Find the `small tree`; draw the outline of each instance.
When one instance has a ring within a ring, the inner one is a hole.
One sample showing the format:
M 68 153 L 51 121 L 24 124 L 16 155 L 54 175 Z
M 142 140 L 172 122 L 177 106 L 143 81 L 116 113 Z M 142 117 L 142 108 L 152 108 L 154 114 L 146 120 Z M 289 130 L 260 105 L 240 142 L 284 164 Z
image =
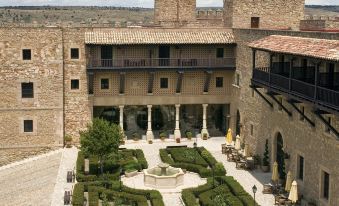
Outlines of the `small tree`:
M 268 139 L 266 139 L 265 148 L 265 150 L 263 160 L 263 166 L 269 166 L 269 158 L 268 143 Z
M 103 174 L 103 168 L 104 162 L 108 156 L 113 155 L 117 155 L 119 147 L 120 141 L 123 138 L 121 130 L 119 126 L 115 124 L 111 124 L 107 121 L 102 119 L 94 118 L 92 124 L 87 125 L 87 131 L 80 132 L 80 136 L 81 136 L 80 140 L 81 148 L 85 154 L 98 156 L 100 163 L 101 174 Z

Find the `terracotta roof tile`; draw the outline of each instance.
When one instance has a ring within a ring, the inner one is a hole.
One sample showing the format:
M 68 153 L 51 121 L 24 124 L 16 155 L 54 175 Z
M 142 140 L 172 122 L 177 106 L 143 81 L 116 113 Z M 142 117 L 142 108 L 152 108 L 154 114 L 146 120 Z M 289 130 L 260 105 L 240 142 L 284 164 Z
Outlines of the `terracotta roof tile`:
M 233 32 L 219 31 L 158 31 L 151 31 L 134 30 L 129 31 L 104 31 L 85 32 L 85 44 L 104 44 L 117 45 L 140 44 L 228 44 L 235 43 L 234 37 L 232 33 Z
M 249 47 L 254 48 L 259 50 L 263 50 L 273 52 L 290 54 L 316 58 L 335 61 L 339 61 L 339 40 L 333 40 L 321 39 L 309 38 L 286 36 L 272 35 L 267 37 L 257 40 L 249 44 Z

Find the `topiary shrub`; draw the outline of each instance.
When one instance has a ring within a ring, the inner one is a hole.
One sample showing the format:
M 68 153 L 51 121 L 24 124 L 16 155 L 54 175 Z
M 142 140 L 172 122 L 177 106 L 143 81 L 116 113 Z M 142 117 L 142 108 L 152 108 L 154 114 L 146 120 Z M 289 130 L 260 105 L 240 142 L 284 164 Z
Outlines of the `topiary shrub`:
M 220 162 L 219 162 L 215 164 L 214 169 L 215 176 L 224 176 L 226 173 L 226 171 L 222 163 Z

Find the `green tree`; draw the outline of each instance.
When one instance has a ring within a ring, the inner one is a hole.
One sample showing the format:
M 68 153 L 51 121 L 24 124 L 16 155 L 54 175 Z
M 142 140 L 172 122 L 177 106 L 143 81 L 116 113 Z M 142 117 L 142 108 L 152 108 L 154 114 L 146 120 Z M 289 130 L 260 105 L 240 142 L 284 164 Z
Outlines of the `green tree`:
M 103 168 L 104 162 L 108 157 L 113 155 L 117 156 L 119 147 L 120 141 L 123 137 L 123 134 L 119 125 L 111 124 L 107 121 L 102 119 L 94 118 L 92 124 L 88 124 L 86 131 L 80 132 L 80 142 L 82 151 L 87 155 L 98 156 L 100 163 L 101 174 L 103 174 Z

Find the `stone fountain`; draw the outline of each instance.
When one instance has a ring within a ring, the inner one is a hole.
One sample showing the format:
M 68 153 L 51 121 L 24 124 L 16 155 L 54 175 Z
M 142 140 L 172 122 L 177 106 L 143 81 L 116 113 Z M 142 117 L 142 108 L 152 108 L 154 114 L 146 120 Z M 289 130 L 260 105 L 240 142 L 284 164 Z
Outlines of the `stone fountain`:
M 181 168 L 176 168 L 169 166 L 170 165 L 165 163 L 161 163 L 157 166 L 149 169 L 145 169 L 144 172 L 144 182 L 145 186 L 161 189 L 166 189 L 175 188 L 181 185 L 183 185 L 184 181 L 184 173 Z

